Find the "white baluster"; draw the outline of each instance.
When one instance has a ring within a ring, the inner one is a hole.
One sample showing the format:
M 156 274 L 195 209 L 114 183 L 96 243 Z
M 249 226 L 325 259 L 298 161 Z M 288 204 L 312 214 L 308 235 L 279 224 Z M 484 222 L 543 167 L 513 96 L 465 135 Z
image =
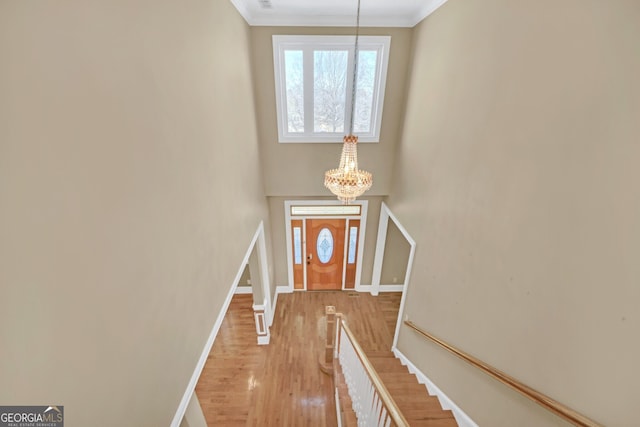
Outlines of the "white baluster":
M 390 427 L 393 423 L 391 416 L 384 404 L 382 399 L 358 356 L 357 352 L 346 331 L 340 323 L 337 329 L 337 338 L 339 338 L 339 346 L 336 346 L 336 355 L 341 367 L 344 379 L 350 396 L 352 401 L 352 408 L 357 418 L 357 423 L 358 427 Z

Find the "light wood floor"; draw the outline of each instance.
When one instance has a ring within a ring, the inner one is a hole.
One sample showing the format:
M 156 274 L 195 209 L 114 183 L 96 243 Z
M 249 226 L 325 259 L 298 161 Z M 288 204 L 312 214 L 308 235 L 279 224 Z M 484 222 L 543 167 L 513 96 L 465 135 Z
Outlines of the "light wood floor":
M 267 346 L 257 346 L 251 295 L 235 295 L 232 301 L 196 388 L 197 395 L 209 426 L 261 426 L 336 427 L 333 383 L 331 377 L 324 375 L 318 367 L 318 360 L 323 351 L 325 334 L 324 309 L 325 305 L 333 305 L 346 316 L 348 324 L 366 352 L 390 350 L 401 296 L 401 293 L 384 293 L 376 297 L 364 293 L 323 291 L 319 292 L 299 292 L 279 295 L 274 321 L 271 330 L 271 343 Z

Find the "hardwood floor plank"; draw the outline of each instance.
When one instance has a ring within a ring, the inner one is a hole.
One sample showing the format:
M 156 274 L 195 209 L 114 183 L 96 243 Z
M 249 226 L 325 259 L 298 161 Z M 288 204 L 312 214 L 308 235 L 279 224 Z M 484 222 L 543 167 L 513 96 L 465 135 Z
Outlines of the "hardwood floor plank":
M 262 427 L 303 426 L 336 426 L 333 379 L 319 371 L 318 360 L 324 351 L 325 337 L 324 308 L 328 305 L 335 305 L 338 312 L 344 313 L 351 328 L 366 352 L 390 351 L 401 293 L 385 293 L 375 297 L 362 293 L 334 291 L 300 292 L 279 295 L 277 310 L 271 330 L 271 340 L 268 346 L 257 346 L 251 295 L 235 295 L 228 310 L 196 388 L 208 426 L 258 426 Z

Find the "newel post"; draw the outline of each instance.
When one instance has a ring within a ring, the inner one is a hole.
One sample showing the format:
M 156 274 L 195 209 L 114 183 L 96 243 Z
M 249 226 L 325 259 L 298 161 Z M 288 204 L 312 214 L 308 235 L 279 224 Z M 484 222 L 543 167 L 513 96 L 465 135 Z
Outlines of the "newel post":
M 320 356 L 320 369 L 325 373 L 329 375 L 333 375 L 333 361 L 335 345 L 336 327 L 336 311 L 335 306 L 325 306 L 326 328 L 326 341 L 324 354 Z

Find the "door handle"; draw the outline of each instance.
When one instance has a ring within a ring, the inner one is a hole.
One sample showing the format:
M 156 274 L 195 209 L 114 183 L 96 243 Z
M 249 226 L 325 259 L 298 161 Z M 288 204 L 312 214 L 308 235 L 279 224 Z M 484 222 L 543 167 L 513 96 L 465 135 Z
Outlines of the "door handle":
M 313 255 L 311 252 L 309 255 L 308 253 L 307 260 L 307 265 L 310 265 L 311 263 L 312 258 L 313 260 Z

